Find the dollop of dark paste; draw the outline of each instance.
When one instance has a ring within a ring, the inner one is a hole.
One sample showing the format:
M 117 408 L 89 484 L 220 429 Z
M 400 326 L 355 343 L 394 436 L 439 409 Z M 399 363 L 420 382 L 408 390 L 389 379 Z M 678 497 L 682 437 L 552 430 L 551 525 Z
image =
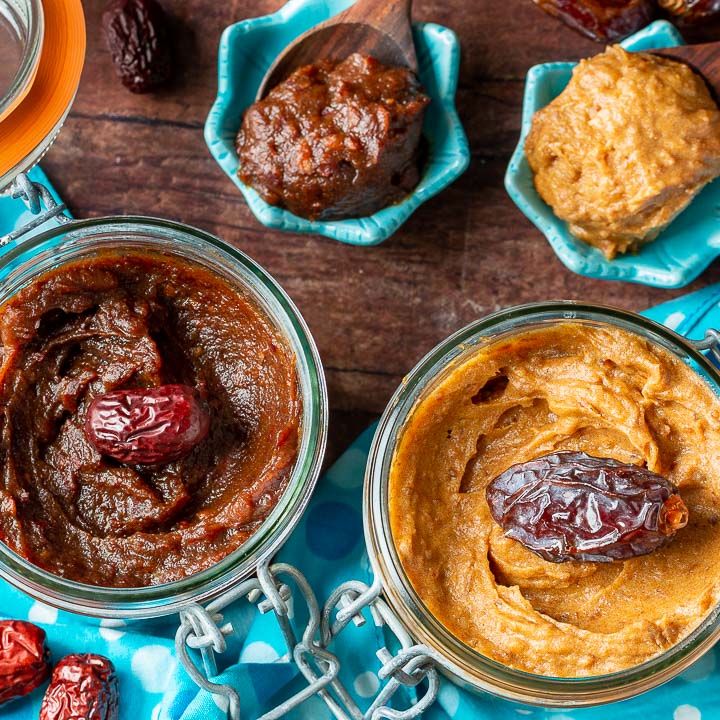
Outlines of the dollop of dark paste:
M 369 215 L 404 198 L 419 182 L 419 152 L 424 111 L 430 99 L 423 93 L 415 74 L 406 68 L 385 66 L 371 57 L 354 54 L 340 62 L 326 60 L 297 70 L 246 111 L 236 141 L 236 148 L 240 161 L 239 178 L 252 187 L 270 204 L 281 206 L 302 217 L 325 220 Z
M 301 409 L 294 357 L 267 316 L 246 295 L 218 275 L 190 261 L 180 262 L 148 254 L 102 255 L 63 266 L 36 279 L 0 307 L 1 370 L 0 375 L 0 540 L 31 562 L 55 574 L 88 584 L 121 587 L 154 585 L 176 580 L 207 568 L 240 546 L 259 526 L 281 497 L 297 458 Z M 116 389 L 150 387 L 177 382 L 195 387 L 209 409 L 211 420 L 209 436 L 182 459 L 163 465 L 125 465 L 99 454 L 83 433 L 85 410 L 96 396 Z

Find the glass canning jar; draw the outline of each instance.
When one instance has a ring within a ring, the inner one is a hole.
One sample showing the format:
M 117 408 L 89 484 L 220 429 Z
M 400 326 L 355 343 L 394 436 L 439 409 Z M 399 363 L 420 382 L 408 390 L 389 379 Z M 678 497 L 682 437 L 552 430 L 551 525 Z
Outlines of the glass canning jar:
M 590 706 L 623 699 L 642 693 L 674 677 L 710 649 L 720 636 L 720 608 L 714 608 L 693 632 L 671 648 L 642 664 L 615 673 L 581 678 L 555 678 L 516 670 L 493 660 L 460 641 L 437 620 L 424 604 L 405 573 L 392 537 L 389 512 L 389 480 L 391 465 L 404 428 L 414 409 L 453 371 L 469 359 L 480 347 L 540 327 L 567 322 L 623 329 L 641 337 L 653 345 L 660 346 L 692 368 L 720 396 L 720 372 L 699 349 L 700 344 L 686 340 L 663 326 L 636 314 L 604 306 L 559 301 L 512 307 L 476 321 L 451 336 L 428 353 L 406 377 L 386 408 L 374 437 L 366 471 L 364 494 L 364 522 L 366 543 L 372 567 L 382 586 L 387 601 L 412 637 L 430 647 L 441 660 L 442 671 L 455 683 L 472 691 L 485 691 L 511 700 L 544 706 Z
M 12 182 L 19 174 L 29 171 L 43 156 L 55 139 L 69 112 L 77 91 L 84 62 L 86 43 L 84 15 L 81 0 L 0 0 L 0 195 L 7 193 Z
M 0 0 L 0 120 L 19 103 L 28 91 L 35 77 L 40 59 L 44 32 L 44 18 L 41 0 Z
M 300 397 L 303 406 L 298 457 L 287 487 L 277 505 L 255 533 L 239 548 L 208 569 L 178 581 L 156 586 L 132 588 L 110 588 L 93 586 L 67 580 L 42 570 L 0 543 L 0 576 L 28 595 L 60 609 L 97 618 L 144 619 L 175 613 L 187 602 L 203 602 L 216 597 L 252 573 L 259 562 L 272 557 L 291 533 L 306 507 L 319 474 L 325 447 L 328 416 L 327 393 L 320 358 L 307 326 L 289 297 L 269 275 L 246 255 L 217 238 L 200 230 L 173 221 L 129 216 L 76 221 L 53 229 L 17 244 L 0 257 L 0 306 L 40 275 L 66 264 L 107 252 L 142 252 L 197 263 L 224 278 L 253 300 L 262 309 L 295 354 Z

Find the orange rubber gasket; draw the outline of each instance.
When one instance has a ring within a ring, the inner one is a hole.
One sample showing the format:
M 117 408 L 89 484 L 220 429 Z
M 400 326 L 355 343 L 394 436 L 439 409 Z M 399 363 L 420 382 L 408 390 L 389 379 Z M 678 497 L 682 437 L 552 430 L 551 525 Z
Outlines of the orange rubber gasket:
M 78 87 L 84 62 L 86 45 L 85 22 L 81 0 L 43 0 L 45 29 L 42 50 L 34 82 L 24 98 L 7 117 L 0 122 L 0 178 L 22 163 L 57 127 L 71 105 Z

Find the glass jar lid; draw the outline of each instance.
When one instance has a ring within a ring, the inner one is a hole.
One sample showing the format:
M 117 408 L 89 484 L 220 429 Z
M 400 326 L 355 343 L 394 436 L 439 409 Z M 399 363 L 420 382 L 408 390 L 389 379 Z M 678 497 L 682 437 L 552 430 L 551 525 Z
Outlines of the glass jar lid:
M 53 142 L 68 113 L 78 87 L 84 60 L 86 43 L 84 14 L 79 0 L 0 0 L 0 61 L 5 59 L 3 54 L 7 53 L 7 75 L 0 74 L 0 141 L 0 192 L 8 186 L 17 175 L 28 170 L 37 163 Z

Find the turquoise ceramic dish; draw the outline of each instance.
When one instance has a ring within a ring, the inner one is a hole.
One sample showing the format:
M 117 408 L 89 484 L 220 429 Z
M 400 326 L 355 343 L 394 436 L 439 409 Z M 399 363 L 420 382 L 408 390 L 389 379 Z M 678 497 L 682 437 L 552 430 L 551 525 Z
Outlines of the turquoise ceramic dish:
M 310 221 L 268 204 L 251 188 L 243 184 L 237 176 L 238 161 L 234 148 L 234 139 L 240 125 L 243 112 L 252 103 L 261 80 L 273 60 L 292 40 L 313 26 L 333 16 L 350 5 L 350 0 L 292 0 L 274 14 L 243 21 L 226 28 L 220 40 L 218 95 L 205 124 L 205 138 L 211 153 L 226 174 L 239 188 L 257 219 L 268 227 L 291 231 L 316 233 L 355 245 L 374 245 L 391 236 L 419 205 L 442 190 L 464 172 L 470 160 L 468 143 L 454 106 L 460 54 L 457 38 L 451 30 L 434 24 L 414 24 L 414 39 L 418 57 L 420 80 L 432 100 L 426 112 L 423 130 L 429 150 L 420 182 L 412 194 L 402 201 L 365 218 L 337 221 Z
M 571 235 L 565 222 L 557 218 L 536 192 L 531 171 L 524 155 L 524 143 L 530 128 L 533 114 L 560 94 L 570 79 L 574 63 L 548 63 L 531 68 L 528 74 L 524 99 L 521 138 L 509 164 L 505 179 L 505 186 L 510 196 L 524 214 L 543 232 L 561 261 L 572 271 L 589 277 L 628 281 L 666 288 L 682 287 L 695 279 L 720 253 L 720 181 L 713 182 L 702 191 L 685 211 L 652 242 L 642 247 L 638 253 L 622 256 L 610 261 L 599 251 Z M 681 35 L 669 22 L 658 21 L 621 43 L 626 49 L 638 51 L 684 44 Z

